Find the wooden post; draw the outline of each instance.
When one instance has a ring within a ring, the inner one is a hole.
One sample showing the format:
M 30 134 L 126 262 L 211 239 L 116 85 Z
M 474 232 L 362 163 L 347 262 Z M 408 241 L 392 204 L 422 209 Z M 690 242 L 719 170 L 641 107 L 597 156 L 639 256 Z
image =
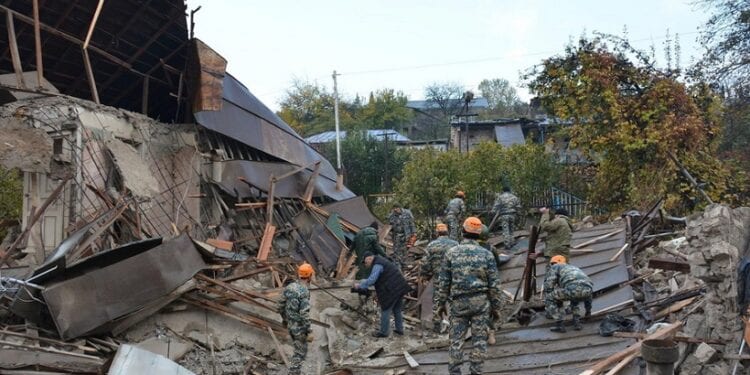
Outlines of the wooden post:
M 8 35 L 8 40 L 12 63 L 17 80 L 17 88 L 26 88 L 26 85 L 23 76 L 22 66 L 20 61 L 20 57 L 17 44 L 17 40 L 14 25 L 14 19 L 12 13 L 6 10 L 6 23 Z
M 99 99 L 98 92 L 90 61 L 88 52 L 86 48 L 82 48 L 82 52 L 83 56 L 84 66 L 88 80 L 93 101 L 98 104 L 101 104 Z
M 42 47 L 40 33 L 39 7 L 38 0 L 33 0 L 33 9 L 34 27 L 36 59 L 37 80 L 38 80 L 37 84 L 38 88 L 42 88 L 43 74 Z
M 704 190 L 700 186 L 697 182 L 687 170 L 679 161 L 673 153 L 668 151 L 668 155 L 671 159 L 676 165 L 679 169 L 683 175 L 701 194 L 706 201 L 710 204 L 714 203 Z
M 83 49 L 86 50 L 87 49 L 94 30 L 96 24 L 103 6 L 104 0 L 99 0 L 97 7 L 94 14 L 90 25 L 83 45 Z
M 312 198 L 314 192 L 315 182 L 319 174 L 320 168 L 320 160 L 315 165 L 313 173 L 308 181 L 303 197 L 303 202 L 311 202 Z
M 145 76 L 143 79 L 142 103 L 142 107 L 141 112 L 145 115 L 149 114 L 148 113 L 148 106 L 149 84 L 149 76 Z

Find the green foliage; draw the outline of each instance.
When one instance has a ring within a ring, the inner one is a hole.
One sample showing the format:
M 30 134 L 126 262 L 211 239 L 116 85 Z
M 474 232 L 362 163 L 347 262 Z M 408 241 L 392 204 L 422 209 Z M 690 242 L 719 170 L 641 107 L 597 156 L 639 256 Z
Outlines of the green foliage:
M 688 210 L 695 204 L 694 200 L 677 188 L 684 180 L 668 156 L 669 152 L 676 154 L 678 159 L 683 161 L 697 179 L 708 183 L 707 189 L 712 198 L 722 202 L 722 198 L 738 196 L 739 192 L 729 190 L 743 184 L 738 181 L 727 183 L 721 178 L 740 178 L 714 157 L 716 149 L 716 136 L 720 131 L 718 119 L 720 106 L 717 98 L 706 85 L 699 83 L 689 87 L 674 78 L 673 71 L 659 72 L 647 55 L 631 48 L 627 41 L 610 37 L 597 37 L 591 40 L 582 38 L 577 45 L 568 46 L 564 55 L 545 59 L 540 66 L 527 75 L 530 90 L 537 95 L 545 109 L 553 116 L 572 123 L 570 128 L 571 144 L 600 161 L 590 199 L 596 204 L 618 211 L 667 195 L 673 209 Z
M 401 92 L 396 92 L 392 89 L 384 89 L 376 92 L 375 94 L 371 93 L 368 101 L 356 115 L 359 129 L 393 129 L 403 131 L 403 127 L 413 118 L 413 111 L 406 107 L 407 97 Z
M 536 192 L 549 188 L 556 183 L 559 177 L 558 169 L 551 156 L 545 153 L 542 146 L 531 144 L 521 145 L 505 148 L 495 142 L 484 142 L 468 154 L 460 154 L 454 150 L 440 152 L 430 149 L 415 151 L 404 168 L 403 177 L 397 184 L 395 190 L 398 200 L 410 206 L 413 212 L 420 217 L 433 218 L 442 214 L 447 202 L 458 189 L 466 191 L 468 204 L 472 204 L 477 194 L 487 194 L 491 201 L 493 193 L 501 191 L 503 185 L 508 184 L 524 203 L 528 203 Z
M 366 136 L 366 132 L 354 131 L 349 131 L 346 138 L 341 141 L 342 166 L 344 170 L 346 186 L 358 195 L 366 196 L 372 194 L 390 191 L 391 181 L 400 177 L 407 158 L 407 151 L 397 148 L 393 142 L 385 142 Z M 323 146 L 321 151 L 328 160 L 336 161 L 335 143 L 331 142 Z
M 285 98 L 280 102 L 281 108 L 277 114 L 297 132 L 302 136 L 306 136 L 333 129 L 335 125 L 334 114 L 334 96 L 324 87 L 316 83 L 295 80 L 292 87 L 287 92 Z M 349 129 L 354 127 L 354 113 L 357 109 L 356 104 L 342 101 L 339 108 L 340 125 L 342 129 Z
M 20 221 L 22 208 L 23 196 L 23 183 L 20 174 L 14 170 L 7 170 L 0 166 L 0 198 L 0 222 L 7 221 Z M 6 231 L 0 225 L 0 241 L 5 237 Z
M 486 98 L 490 107 L 487 117 L 518 117 L 525 116 L 527 111 L 527 105 L 518 97 L 516 89 L 512 86 L 508 80 L 499 78 L 493 79 L 485 79 L 481 81 L 478 87 L 482 97 Z

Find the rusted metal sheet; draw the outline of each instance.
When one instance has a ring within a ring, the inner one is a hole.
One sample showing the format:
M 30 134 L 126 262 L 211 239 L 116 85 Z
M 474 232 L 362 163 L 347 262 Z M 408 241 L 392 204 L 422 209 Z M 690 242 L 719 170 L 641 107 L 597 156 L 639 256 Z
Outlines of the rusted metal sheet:
M 311 165 L 320 159 L 320 175 L 334 181 L 336 177 L 336 172 L 332 165 L 319 153 L 308 144 L 287 124 L 254 96 L 249 90 L 231 75 L 227 73 L 223 82 L 223 102 L 221 111 L 203 111 L 194 113 L 194 117 L 199 125 L 232 138 L 258 150 L 298 166 Z
M 165 296 L 181 285 L 206 266 L 200 255 L 187 235 L 183 234 L 158 246 L 143 251 L 137 254 L 98 268 L 88 269 L 62 281 L 48 284 L 42 294 L 60 335 L 64 339 L 70 339 L 86 334 L 98 333 L 110 322 L 136 310 L 150 302 Z M 119 254 L 109 251 L 107 255 L 115 259 Z M 89 259 L 89 264 L 94 263 L 97 259 Z
M 380 222 L 370 211 L 363 197 L 361 195 L 356 197 L 325 205 L 321 207 L 321 208 L 330 213 L 337 213 L 345 220 L 361 228 L 368 226 L 373 222 Z
M 266 193 L 269 189 L 271 175 L 279 176 L 298 168 L 293 164 L 239 160 L 222 162 L 222 175 L 218 185 L 228 193 L 234 196 L 236 193 L 240 197 L 247 197 L 258 196 L 248 184 Z M 308 182 L 312 174 L 311 170 L 303 170 L 276 183 L 274 187 L 274 197 L 279 198 L 301 198 L 304 194 Z M 343 200 L 355 197 L 354 193 L 344 187 L 341 191 L 336 190 L 336 181 L 320 176 L 315 182 L 314 196 L 327 196 L 335 200 Z M 238 180 L 239 176 L 244 178 L 248 183 Z

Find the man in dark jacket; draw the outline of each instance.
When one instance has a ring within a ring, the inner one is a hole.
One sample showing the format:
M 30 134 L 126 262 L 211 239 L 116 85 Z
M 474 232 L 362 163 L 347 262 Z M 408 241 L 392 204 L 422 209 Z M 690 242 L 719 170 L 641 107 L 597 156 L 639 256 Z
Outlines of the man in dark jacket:
M 378 236 L 378 223 L 374 222 L 369 226 L 361 229 L 355 236 L 353 240 L 351 249 L 355 253 L 356 257 L 355 264 L 358 268 L 355 278 L 358 280 L 367 278 L 371 271 L 370 267 L 366 266 L 364 262 L 364 254 L 368 252 L 378 256 L 387 257 L 383 248 L 379 243 Z M 365 314 L 374 313 L 374 309 L 370 308 L 371 304 L 367 303 L 371 300 L 369 294 L 359 294 L 359 309 Z
M 402 308 L 403 310 L 403 296 L 409 292 L 411 288 L 397 266 L 382 256 L 376 256 L 372 253 L 368 252 L 364 254 L 366 267 L 373 267 L 368 278 L 355 284 L 355 289 L 367 289 L 373 284 L 380 304 L 381 310 L 380 329 L 371 334 L 375 337 L 388 337 L 390 332 L 390 316 L 392 312 L 394 316 L 395 326 L 394 332 L 398 335 L 403 335 L 404 333 Z

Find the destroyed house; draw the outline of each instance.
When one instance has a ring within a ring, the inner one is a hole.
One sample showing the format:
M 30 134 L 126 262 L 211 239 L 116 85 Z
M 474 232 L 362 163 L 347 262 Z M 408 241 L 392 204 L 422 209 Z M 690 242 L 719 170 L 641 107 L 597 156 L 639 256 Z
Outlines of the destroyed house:
M 345 265 L 346 236 L 375 220 L 362 200 L 340 184 L 331 164 L 225 69 L 228 61 L 199 40 L 190 37 L 186 5 L 182 0 L 94 2 L 42 1 L 36 13 L 34 0 L 4 1 L 1 27 L 9 33 L 0 42 L 0 94 L 1 166 L 22 171 L 24 184 L 23 223 L 0 247 L 4 276 L 39 278 L 49 310 L 45 313 L 16 302 L 13 311 L 31 321 L 50 323 L 50 317 L 62 338 L 124 328 L 138 320 L 130 316 L 148 300 L 165 297 L 206 265 L 198 258 L 153 285 L 149 275 L 167 273 L 168 264 L 147 257 L 150 252 L 174 249 L 176 240 L 204 257 L 223 259 L 236 267 L 238 273 L 255 261 L 284 258 L 291 265 L 307 260 L 321 275 L 337 275 Z M 121 284 L 133 290 L 151 290 L 150 298 L 124 301 L 116 310 L 102 304 L 92 315 L 68 316 L 66 311 L 74 311 L 89 300 L 54 300 L 51 289 L 75 294 L 92 283 L 103 288 L 121 275 L 95 271 L 103 266 L 134 272 L 133 279 Z M 88 278 L 78 281 L 65 272 L 68 267 Z M 274 279 L 279 287 L 287 275 L 279 269 Z M 3 303 L 10 304 L 14 295 L 0 292 Z M 159 242 L 133 246 L 153 239 Z

